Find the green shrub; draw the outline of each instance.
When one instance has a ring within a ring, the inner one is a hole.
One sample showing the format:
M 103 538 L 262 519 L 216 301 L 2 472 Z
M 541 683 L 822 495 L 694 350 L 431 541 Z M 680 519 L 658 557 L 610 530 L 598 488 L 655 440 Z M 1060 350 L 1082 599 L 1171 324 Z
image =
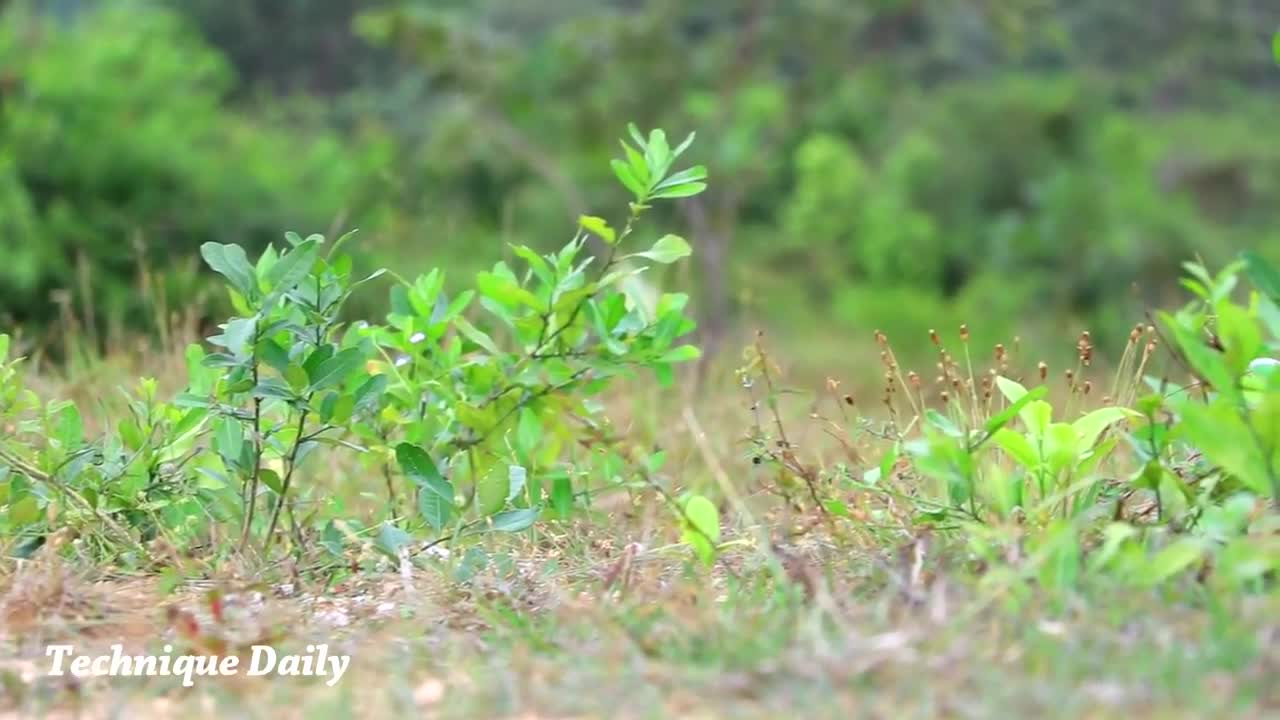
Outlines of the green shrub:
M 51 289 L 86 289 L 77 267 L 87 270 L 93 305 L 100 316 L 140 323 L 151 318 L 138 290 L 140 267 L 167 269 L 184 262 L 189 271 L 156 274 L 174 307 L 193 299 L 192 265 L 198 246 L 213 239 L 261 247 L 283 226 L 328 227 L 339 213 L 364 211 L 357 188 L 384 157 L 356 155 L 333 137 L 295 137 L 288 129 L 251 121 L 227 107 L 225 100 L 235 81 L 223 58 L 175 15 L 141 3 L 114 3 L 78 14 L 68 22 L 28 11 L 21 3 L 5 9 L 0 28 L 0 201 L 9 256 L 0 271 L 0 306 L 21 321 L 43 322 L 55 315 Z

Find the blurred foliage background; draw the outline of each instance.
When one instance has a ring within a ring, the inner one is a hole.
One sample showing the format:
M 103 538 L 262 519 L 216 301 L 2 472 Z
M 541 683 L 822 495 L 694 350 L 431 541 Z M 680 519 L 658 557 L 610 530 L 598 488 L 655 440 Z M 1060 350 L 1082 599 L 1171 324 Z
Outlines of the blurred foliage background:
M 581 212 L 606 213 L 624 202 L 607 166 L 627 122 L 700 136 L 692 152 L 712 170 L 711 191 L 663 220 L 695 245 L 695 265 L 685 276 L 658 279 L 693 290 L 706 342 L 713 350 L 746 326 L 772 328 L 816 361 L 868 345 L 874 328 L 886 330 L 902 349 L 927 345 L 927 329 L 969 323 L 980 342 L 1090 327 L 1101 346 L 1121 344 L 1148 307 L 1177 300 L 1178 264 L 1198 254 L 1212 266 L 1249 247 L 1280 261 L 1280 75 L 1269 52 L 1280 4 L 1266 0 L 509 0 L 0 0 L 0 323 L 56 332 L 69 315 L 110 332 L 146 331 L 175 308 L 212 312 L 196 250 L 206 240 L 263 244 L 292 228 L 304 234 L 360 227 L 368 262 L 414 273 L 441 264 L 458 280 L 503 257 L 510 241 L 548 249 L 563 242 Z M 375 296 L 360 311 L 380 312 Z

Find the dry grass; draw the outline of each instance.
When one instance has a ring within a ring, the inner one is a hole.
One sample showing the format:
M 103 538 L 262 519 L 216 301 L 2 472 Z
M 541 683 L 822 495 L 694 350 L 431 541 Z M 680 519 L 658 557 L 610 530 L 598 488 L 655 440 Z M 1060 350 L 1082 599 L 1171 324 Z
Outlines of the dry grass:
M 9 712 L 88 717 L 173 717 L 194 712 L 250 716 L 607 717 L 850 717 L 1024 717 L 1261 717 L 1280 710 L 1280 691 L 1271 680 L 1280 669 L 1280 608 L 1273 598 L 1254 598 L 1233 609 L 1229 637 L 1204 608 L 1102 590 L 1062 608 L 1032 598 L 1016 607 L 987 601 L 944 554 L 922 547 L 924 574 L 904 566 L 905 586 L 889 580 L 874 568 L 885 559 L 870 552 L 813 542 L 788 551 L 811 579 L 810 591 L 780 583 L 764 554 L 744 546 L 711 572 L 693 570 L 675 550 L 627 545 L 633 526 L 552 528 L 536 541 L 485 542 L 486 567 L 466 572 L 466 558 L 434 554 L 407 572 L 366 573 L 328 590 L 304 578 L 264 585 L 230 578 L 221 583 L 221 622 L 210 614 L 210 588 L 193 583 L 166 594 L 154 577 L 99 582 L 49 556 L 25 564 L 4 580 L 4 706 Z M 102 678 L 77 682 L 44 676 L 43 645 L 72 641 L 80 652 L 100 651 L 119 641 L 134 652 L 168 643 L 193 648 L 268 639 L 284 651 L 319 641 L 353 657 L 351 671 L 336 688 L 297 678 L 203 678 L 189 691 L 173 680 Z M 1261 650 L 1237 668 L 1221 655 L 1243 643 Z M 612 572 L 625 559 L 626 573 Z
M 613 434 L 668 454 L 659 484 L 706 490 L 723 499 L 725 552 L 712 569 L 692 562 L 670 510 L 646 487 L 600 496 L 591 518 L 544 524 L 522 537 L 484 536 L 433 548 L 397 565 L 364 546 L 347 558 L 360 572 L 305 558 L 262 565 L 256 558 L 186 552 L 154 544 L 154 567 L 133 576 L 88 560 L 69 533 L 53 538 L 33 559 L 0 566 L 0 717 L 180 717 L 194 714 L 251 717 L 629 718 L 812 717 L 1266 717 L 1280 712 L 1280 601 L 1275 594 L 1234 598 L 1227 607 L 1189 582 L 1167 590 L 1138 592 L 1104 583 L 1087 585 L 1068 597 L 1038 591 L 974 564 L 961 536 L 914 527 L 896 497 L 824 488 L 853 509 L 855 522 L 836 523 L 806 501 L 796 478 L 821 480 L 836 463 L 875 464 L 874 432 L 834 433 L 845 393 L 874 398 L 886 387 L 820 384 L 815 394 L 783 395 L 777 418 L 759 419 L 759 398 L 714 371 L 696 400 L 618 396 L 612 405 Z M 48 677 L 44 646 L 69 641 L 88 654 L 120 643 L 135 653 L 169 644 L 199 652 L 233 652 L 257 641 L 294 651 L 319 641 L 353 657 L 350 672 L 336 688 L 299 678 L 202 678 L 189 690 L 171 678 L 98 678 L 79 681 Z M 92 375 L 42 375 L 48 396 L 88 400 L 146 367 L 180 386 L 180 351 L 96 369 Z M 353 509 L 377 509 L 358 495 L 368 469 L 345 459 L 315 471 L 315 493 L 343 493 Z M 760 427 L 778 422 L 787 438 L 778 463 L 751 464 Z M 909 370 L 884 361 L 900 396 L 887 398 L 904 426 L 912 423 Z M 982 392 L 981 378 L 960 355 L 944 368 L 971 399 Z M 910 493 L 909 478 L 893 474 L 888 489 Z

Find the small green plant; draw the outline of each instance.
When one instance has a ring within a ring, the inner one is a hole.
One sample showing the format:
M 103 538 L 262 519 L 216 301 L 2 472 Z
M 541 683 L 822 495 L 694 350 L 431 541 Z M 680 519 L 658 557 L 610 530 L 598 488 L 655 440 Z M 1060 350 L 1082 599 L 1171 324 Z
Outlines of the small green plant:
M 625 159 L 612 163 L 619 180 L 634 196 L 623 222 L 616 228 L 602 217 L 582 216 L 575 236 L 559 251 L 542 256 L 524 245 L 511 248 L 521 266 L 501 262 L 476 277 L 474 287 L 450 297 L 445 291 L 446 275 L 439 269 L 393 287 L 387 325 L 364 328 L 383 358 L 376 370 L 387 379 L 388 406 L 362 439 L 381 451 L 393 516 L 401 512 L 400 499 L 388 467 L 393 459 L 409 482 L 417 514 L 435 533 L 526 529 L 546 506 L 562 516 L 591 489 L 574 483 L 575 465 L 561 463 L 583 438 L 598 437 L 605 423 L 598 400 L 614 378 L 649 369 L 664 385 L 672 380 L 674 365 L 698 358 L 698 348 L 677 342 L 694 329 L 684 294 L 653 294 L 641 280 L 644 271 L 688 257 L 691 246 L 677 235 L 663 235 L 646 250 L 628 251 L 627 244 L 653 201 L 695 195 L 705 187 L 706 170 L 700 165 L 672 173 L 672 165 L 692 143 L 693 134 L 673 150 L 661 129 L 644 136 L 632 125 L 633 145 L 623 141 Z M 591 442 L 590 462 L 601 469 L 607 483 L 618 477 L 623 459 L 608 443 Z M 591 236 L 602 243 L 598 254 L 587 253 Z
M 14 554 L 25 556 L 46 541 L 49 530 L 63 527 L 103 552 L 121 551 L 142 563 L 141 543 L 165 535 L 191 537 L 198 533 L 214 501 L 207 489 L 192 481 L 184 466 L 196 455 L 205 413 L 158 401 L 154 379 L 141 379 L 136 395 L 126 396 L 128 414 L 115 429 L 99 438 L 88 437 L 79 408 L 67 401 L 42 402 L 32 390 L 24 387 L 20 358 L 9 359 L 10 337 L 0 334 L 0 443 L 0 500 L 9 510 L 0 522 L 5 536 L 15 539 Z
M 278 253 L 272 245 L 252 265 L 241 247 L 209 242 L 200 251 L 211 268 L 226 278 L 233 306 L 239 314 L 222 325 L 222 333 L 208 340 L 221 350 L 203 357 L 201 364 L 216 371 L 180 399 L 186 404 L 209 409 L 213 417 L 212 448 L 221 460 L 222 472 L 206 468 L 206 473 L 241 489 L 241 544 L 246 547 L 254 530 L 261 492 L 269 493 L 270 507 L 263 543 L 270 545 L 283 510 L 292 518 L 290 491 L 306 458 L 318 445 L 341 443 L 337 436 L 379 406 L 386 378 L 369 375 L 365 364 L 374 351 L 371 343 L 345 331 L 341 316 L 342 306 L 356 288 L 382 274 L 378 272 L 356 281 L 352 276 L 353 257 L 342 252 L 350 233 L 329 246 L 321 235 L 302 238 L 292 233 L 287 235 L 289 247 Z

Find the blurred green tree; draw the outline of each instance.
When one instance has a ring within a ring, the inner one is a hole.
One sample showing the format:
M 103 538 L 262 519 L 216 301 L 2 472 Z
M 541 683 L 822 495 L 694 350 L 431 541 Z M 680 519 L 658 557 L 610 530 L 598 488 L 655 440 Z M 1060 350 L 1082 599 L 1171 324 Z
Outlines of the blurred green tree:
M 333 136 L 300 138 L 236 112 L 225 104 L 235 78 L 220 53 L 206 44 L 181 17 L 140 4 L 121 3 L 85 10 L 65 19 L 42 15 L 21 3 L 6 10 L 0 23 L 0 213 L 6 262 L 0 265 L 0 306 L 16 320 L 46 321 L 58 311 L 49 298 L 54 289 L 73 289 L 103 317 L 134 317 L 146 300 L 138 297 L 139 273 L 143 267 L 174 269 L 155 278 L 168 284 L 174 307 L 190 296 L 195 264 L 180 272 L 172 262 L 192 259 L 199 244 L 212 239 L 259 244 L 291 227 L 322 229 L 340 212 L 353 209 L 369 171 Z
M 741 315 L 793 326 L 810 317 L 891 328 L 905 296 L 922 308 L 1036 307 L 1038 316 L 1095 323 L 1101 343 L 1169 290 L 1180 260 L 1199 253 L 1212 265 L 1246 247 L 1270 249 L 1280 210 L 1269 200 L 1280 187 L 1280 146 L 1270 141 L 1280 79 L 1268 51 L 1280 6 L 1255 0 L 1173 0 L 1128 4 L 1090 0 L 874 0 L 721 0 L 710 4 L 664 0 L 335 0 L 61 0 L 38 6 L 48 17 L 6 10 L 0 36 L 0 208 L 20 251 L 8 268 L 1 306 L 22 317 L 46 316 L 48 291 L 78 283 L 71 267 L 81 255 L 97 274 L 124 279 L 134 272 L 133 237 L 156 263 L 167 264 L 207 238 L 250 240 L 287 229 L 358 223 L 378 259 L 406 265 L 444 258 L 465 272 L 517 242 L 549 250 L 575 217 L 614 200 L 606 165 L 625 120 L 701 134 L 695 152 L 716 178 L 711 191 L 678 210 L 698 250 L 695 274 L 675 280 L 693 287 L 708 349 Z M 119 281 L 113 307 L 129 307 L 129 281 Z

